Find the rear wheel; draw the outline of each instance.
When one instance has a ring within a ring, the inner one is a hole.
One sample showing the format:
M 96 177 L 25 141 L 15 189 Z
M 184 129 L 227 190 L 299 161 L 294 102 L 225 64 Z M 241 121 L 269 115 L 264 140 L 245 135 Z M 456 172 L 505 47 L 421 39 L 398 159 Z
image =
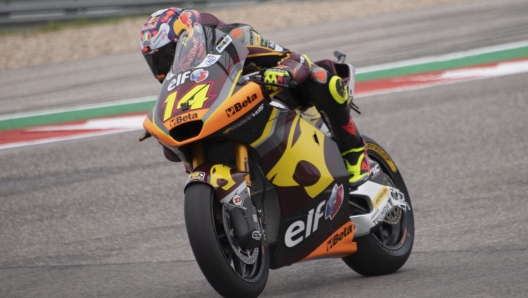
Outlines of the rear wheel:
M 269 256 L 267 246 L 263 245 L 257 248 L 249 249 L 243 249 L 239 246 L 231 225 L 229 214 L 215 197 L 212 187 L 205 184 L 197 183 L 188 186 L 185 193 L 185 218 L 189 240 L 198 265 L 211 286 L 220 294 L 225 297 L 258 297 L 266 285 L 269 271 Z
M 399 189 L 404 194 L 406 203 L 411 207 L 411 210 L 404 211 L 398 207 L 389 212 L 380 226 L 370 234 L 356 239 L 357 247 L 357 252 L 342 259 L 351 269 L 360 274 L 366 276 L 373 276 L 393 273 L 402 267 L 406 262 L 411 252 L 414 239 L 414 225 L 413 210 L 408 192 L 402 177 L 389 155 L 385 152 L 383 148 L 373 140 L 364 136 L 368 149 L 368 156 L 372 161 L 372 165 L 378 164 L 381 171 L 377 177 L 376 182 Z M 358 204 L 350 205 L 351 212 L 358 213 L 358 207 L 361 208 Z

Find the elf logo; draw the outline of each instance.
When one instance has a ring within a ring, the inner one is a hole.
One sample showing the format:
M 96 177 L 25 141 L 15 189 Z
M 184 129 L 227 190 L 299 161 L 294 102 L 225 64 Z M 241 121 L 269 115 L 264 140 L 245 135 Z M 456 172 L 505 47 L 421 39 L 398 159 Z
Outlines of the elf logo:
M 306 238 L 317 231 L 319 226 L 319 222 L 324 216 L 324 220 L 333 219 L 340 209 L 343 201 L 343 185 L 338 186 L 335 184 L 332 193 L 329 199 L 321 202 L 316 208 L 309 210 L 306 219 L 296 221 L 287 228 L 285 235 L 285 243 L 287 247 L 293 247 L 299 244 Z M 322 208 L 326 205 L 325 209 Z
M 335 184 L 333 188 L 332 194 L 329 200 L 328 201 L 325 214 L 325 219 L 331 218 L 330 219 L 332 220 L 335 216 L 339 210 L 343 201 L 344 192 L 343 187 L 343 185 L 337 186 L 337 184 Z

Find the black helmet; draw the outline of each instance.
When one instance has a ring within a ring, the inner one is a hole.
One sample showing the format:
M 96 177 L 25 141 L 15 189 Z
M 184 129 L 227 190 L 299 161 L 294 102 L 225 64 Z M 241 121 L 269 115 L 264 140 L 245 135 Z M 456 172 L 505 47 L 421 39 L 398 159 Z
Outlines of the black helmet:
M 196 18 L 192 12 L 177 8 L 172 7 L 167 9 L 159 10 L 151 15 L 144 24 L 140 35 L 140 39 L 143 55 L 155 77 L 162 83 L 166 75 L 169 72 L 174 59 L 175 49 L 176 43 L 182 30 L 192 27 L 193 23 Z

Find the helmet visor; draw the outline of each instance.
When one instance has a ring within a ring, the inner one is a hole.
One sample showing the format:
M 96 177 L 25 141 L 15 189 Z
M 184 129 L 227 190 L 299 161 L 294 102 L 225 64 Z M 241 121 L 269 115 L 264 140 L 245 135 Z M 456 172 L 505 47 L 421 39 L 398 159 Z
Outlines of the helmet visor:
M 158 80 L 163 81 L 166 75 L 170 70 L 172 63 L 174 59 L 175 49 L 175 42 L 170 42 L 170 43 L 158 49 L 154 50 L 150 52 L 142 53 L 153 74 Z

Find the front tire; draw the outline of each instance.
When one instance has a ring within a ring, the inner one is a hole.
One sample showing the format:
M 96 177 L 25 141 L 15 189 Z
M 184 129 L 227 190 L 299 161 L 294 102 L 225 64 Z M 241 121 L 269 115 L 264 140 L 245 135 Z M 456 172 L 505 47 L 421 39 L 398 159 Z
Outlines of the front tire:
M 223 297 L 256 297 L 261 294 L 267 282 L 269 270 L 269 254 L 267 246 L 262 245 L 249 251 L 245 250 L 234 252 L 241 247 L 236 246 L 236 238 L 229 226 L 229 219 L 221 203 L 215 198 L 213 187 L 200 183 L 196 183 L 188 186 L 185 192 L 185 219 L 189 241 L 198 265 L 211 286 Z M 253 256 L 250 262 L 243 256 L 245 252 Z M 227 223 L 228 230 L 225 229 Z
M 400 269 L 406 262 L 410 255 L 412 250 L 414 239 L 414 220 L 410 197 L 402 177 L 399 171 L 390 157 L 378 143 L 368 137 L 363 136 L 368 148 L 368 156 L 374 162 L 378 163 L 381 169 L 380 175 L 384 175 L 383 180 L 385 185 L 397 188 L 404 194 L 405 200 L 411 209 L 404 212 L 400 210 L 395 210 L 389 213 L 385 218 L 379 229 L 370 234 L 355 239 L 357 246 L 357 252 L 342 259 L 351 269 L 360 274 L 366 276 L 375 276 L 393 273 Z

